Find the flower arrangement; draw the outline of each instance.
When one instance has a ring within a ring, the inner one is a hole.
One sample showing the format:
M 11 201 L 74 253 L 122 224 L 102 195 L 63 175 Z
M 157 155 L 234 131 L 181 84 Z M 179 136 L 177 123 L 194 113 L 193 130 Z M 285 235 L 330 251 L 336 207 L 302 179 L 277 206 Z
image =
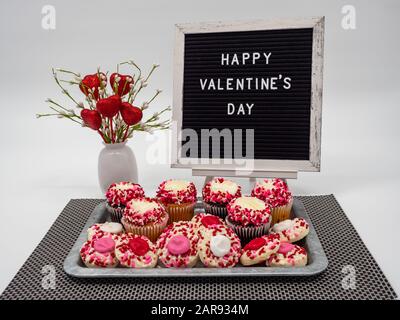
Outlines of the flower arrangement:
M 53 113 L 37 114 L 37 118 L 53 116 L 60 118 L 66 118 L 84 127 L 87 127 L 97 132 L 106 144 L 126 142 L 125 141 L 132 137 L 134 131 L 143 131 L 152 133 L 155 130 L 163 130 L 169 128 L 170 122 L 169 120 L 160 121 L 160 116 L 164 113 L 171 110 L 169 106 L 160 111 L 155 113 L 143 122 L 143 113 L 162 91 L 157 89 L 155 94 L 147 101 L 141 103 L 140 107 L 135 106 L 138 95 L 148 84 L 148 80 L 158 66 L 154 64 L 146 76 L 142 76 L 142 69 L 134 62 L 131 60 L 118 64 L 116 72 L 112 73 L 108 80 L 108 72 L 104 73 L 98 68 L 96 73 L 87 75 L 83 77 L 78 73 L 63 69 L 52 69 L 53 76 L 58 87 L 61 88 L 63 94 L 73 102 L 74 108 L 67 108 L 52 99 L 46 99 Z M 85 96 L 86 103 L 77 101 L 63 85 L 63 83 L 78 86 L 80 90 Z M 134 71 L 132 75 L 119 74 L 119 67 L 123 65 L 128 65 L 133 67 Z M 68 80 L 59 78 L 59 74 L 67 75 L 73 78 Z M 110 85 L 111 92 L 107 92 L 107 84 Z M 79 113 L 75 112 L 75 108 L 81 109 Z

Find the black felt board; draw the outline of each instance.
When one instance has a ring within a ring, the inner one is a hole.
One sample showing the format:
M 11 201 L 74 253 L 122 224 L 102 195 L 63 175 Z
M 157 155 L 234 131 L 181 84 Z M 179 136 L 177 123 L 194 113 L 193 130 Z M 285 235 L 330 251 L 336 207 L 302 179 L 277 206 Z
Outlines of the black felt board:
M 254 144 L 254 159 L 265 159 L 309 160 L 311 89 L 313 28 L 294 29 L 251 31 L 185 34 L 182 129 L 190 128 L 195 130 L 199 136 L 198 147 L 202 142 L 200 129 L 255 129 Z M 253 89 L 236 90 L 236 78 L 258 78 L 260 89 L 260 79 L 279 75 L 291 77 L 291 90 L 284 90 L 282 82 L 278 82 L 277 90 L 255 90 L 255 80 L 251 80 Z M 231 59 L 235 53 L 240 57 L 243 52 L 251 53 L 256 52 L 271 52 L 268 65 L 261 57 L 255 64 L 225 65 L 221 66 L 221 54 L 230 54 Z M 216 79 L 221 78 L 222 87 L 226 87 L 226 78 L 234 78 L 234 90 L 201 90 L 200 79 Z M 251 115 L 227 115 L 227 103 L 233 103 L 236 107 L 241 103 L 254 103 Z M 242 155 L 246 154 L 245 133 L 242 137 Z M 220 158 L 230 158 L 223 153 L 223 143 L 221 143 Z M 210 159 L 213 144 L 210 138 Z M 188 153 L 182 157 L 190 157 Z

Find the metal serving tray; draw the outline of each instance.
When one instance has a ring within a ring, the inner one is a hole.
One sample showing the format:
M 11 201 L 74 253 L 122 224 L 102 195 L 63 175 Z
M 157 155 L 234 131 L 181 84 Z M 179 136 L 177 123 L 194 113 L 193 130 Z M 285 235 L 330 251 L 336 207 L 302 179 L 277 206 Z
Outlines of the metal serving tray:
M 107 278 L 130 277 L 214 277 L 257 276 L 314 276 L 324 271 L 328 265 L 328 261 L 311 221 L 301 201 L 295 198 L 292 211 L 293 217 L 301 217 L 310 223 L 310 231 L 307 237 L 298 243 L 308 251 L 308 264 L 304 267 L 283 268 L 279 267 L 267 267 L 262 265 L 245 267 L 239 264 L 232 268 L 205 268 L 200 262 L 193 268 L 164 268 L 160 262 L 155 268 L 149 269 L 138 269 L 118 267 L 116 268 L 88 268 L 82 263 L 79 252 L 82 245 L 87 239 L 87 229 L 94 224 L 104 222 L 109 219 L 105 206 L 105 202 L 98 205 L 94 210 L 77 240 L 64 262 L 64 269 L 67 274 L 74 277 L 85 278 Z M 204 211 L 199 200 L 195 210 L 196 213 Z

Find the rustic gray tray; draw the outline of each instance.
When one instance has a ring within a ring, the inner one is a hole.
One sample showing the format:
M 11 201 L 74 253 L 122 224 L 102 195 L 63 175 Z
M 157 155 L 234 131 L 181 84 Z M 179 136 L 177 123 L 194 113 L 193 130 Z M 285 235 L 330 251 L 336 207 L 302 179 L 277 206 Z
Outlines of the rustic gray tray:
M 82 245 L 87 239 L 87 230 L 92 224 L 105 222 L 108 218 L 104 202 L 97 205 L 64 262 L 64 269 L 66 273 L 73 277 L 86 278 L 108 278 L 131 277 L 184 277 L 245 276 L 311 276 L 316 275 L 324 271 L 328 265 L 328 261 L 311 221 L 302 203 L 299 199 L 294 199 L 292 214 L 295 217 L 302 217 L 310 223 L 310 231 L 308 236 L 303 240 L 299 244 L 305 247 L 308 253 L 308 263 L 306 267 L 287 268 L 283 268 L 260 266 L 245 267 L 239 264 L 233 268 L 204 268 L 200 261 L 197 266 L 193 268 L 166 268 L 159 264 L 156 268 L 150 269 L 137 269 L 117 267 L 118 268 L 87 268 L 81 261 L 79 252 Z M 198 202 L 195 209 L 197 214 L 203 210 L 201 202 Z

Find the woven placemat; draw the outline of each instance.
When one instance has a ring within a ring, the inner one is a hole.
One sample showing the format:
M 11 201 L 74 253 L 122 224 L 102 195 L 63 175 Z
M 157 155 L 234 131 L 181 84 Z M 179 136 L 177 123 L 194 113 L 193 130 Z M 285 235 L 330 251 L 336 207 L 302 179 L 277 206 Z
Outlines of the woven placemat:
M 306 196 L 298 197 L 304 204 L 318 234 L 329 261 L 328 269 L 319 276 L 307 278 L 270 278 L 266 277 L 246 278 L 188 278 L 176 279 L 167 278 L 91 279 L 80 279 L 69 277 L 63 270 L 63 262 L 81 231 L 94 207 L 103 200 L 97 199 L 75 199 L 70 201 L 49 231 L 2 294 L 0 299 L 181 299 L 333 299 L 396 299 L 396 294 L 332 194 L 324 196 Z M 46 265 L 54 266 L 56 275 L 55 289 L 42 278 L 49 269 L 42 269 Z M 355 281 L 353 276 L 355 270 Z

